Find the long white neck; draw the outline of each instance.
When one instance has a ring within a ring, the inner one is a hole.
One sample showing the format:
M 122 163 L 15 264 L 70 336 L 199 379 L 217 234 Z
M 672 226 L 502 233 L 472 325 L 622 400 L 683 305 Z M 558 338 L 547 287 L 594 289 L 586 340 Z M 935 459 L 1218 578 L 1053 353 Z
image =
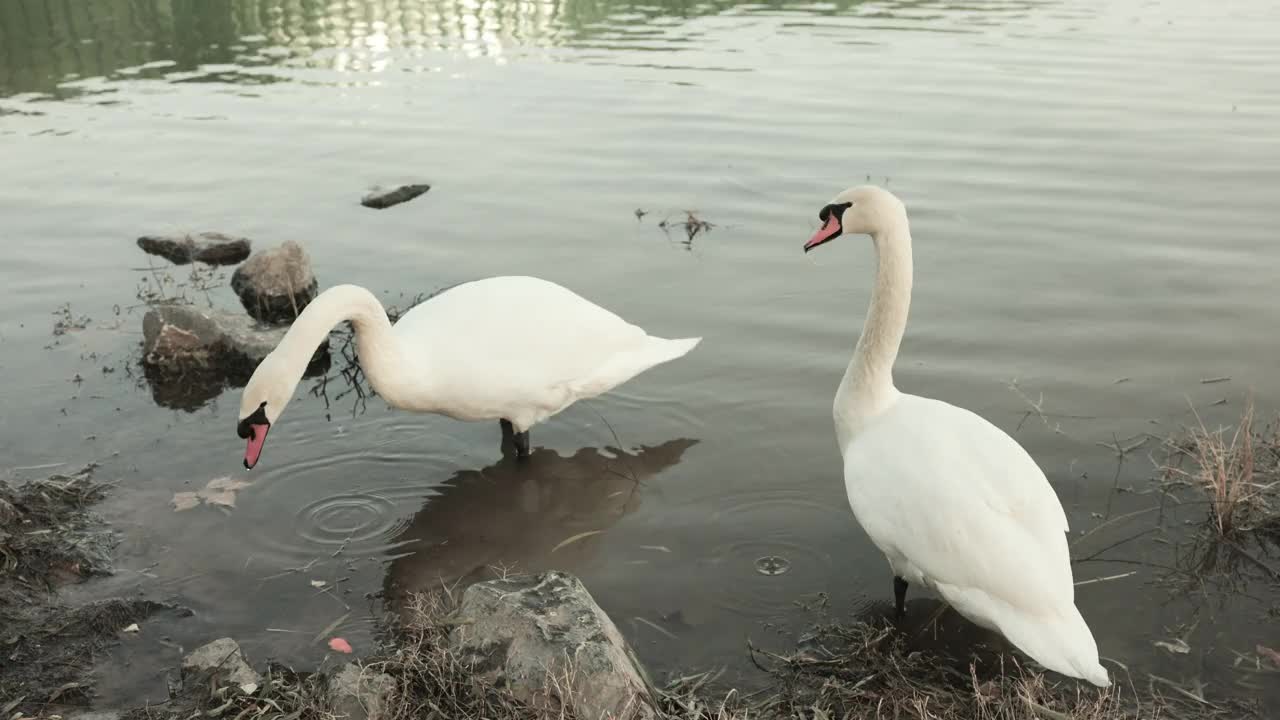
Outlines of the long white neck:
M 913 265 L 910 230 L 906 217 L 902 215 L 884 230 L 872 237 L 877 256 L 877 268 L 874 290 L 861 335 L 835 398 L 834 411 L 841 448 L 858 432 L 868 419 L 887 409 L 900 395 L 893 382 L 892 370 L 905 331 L 910 303 L 913 275 Z
M 402 350 L 383 306 L 369 290 L 355 285 L 339 285 L 326 290 L 307 305 L 273 353 L 280 355 L 289 375 L 300 379 L 314 352 L 335 326 L 344 321 L 350 321 L 354 328 L 360 365 L 374 390 L 393 406 L 397 404 L 397 396 L 404 391 L 407 380 Z

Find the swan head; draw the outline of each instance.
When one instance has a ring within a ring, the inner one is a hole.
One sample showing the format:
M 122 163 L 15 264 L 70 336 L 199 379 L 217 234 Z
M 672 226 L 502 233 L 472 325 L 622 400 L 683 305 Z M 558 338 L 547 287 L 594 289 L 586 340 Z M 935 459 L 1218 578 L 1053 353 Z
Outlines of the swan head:
M 894 194 L 882 188 L 874 186 L 856 186 L 843 191 L 819 211 L 819 218 L 823 225 L 804 245 L 804 251 L 807 252 L 836 238 L 845 233 L 870 235 L 874 237 L 903 221 L 906 215 L 905 206 Z
M 262 451 L 268 431 L 290 401 L 298 381 L 287 371 L 281 358 L 273 352 L 267 355 L 254 371 L 242 394 L 237 430 L 238 436 L 248 441 L 243 463 L 246 469 L 252 469 L 257 463 Z

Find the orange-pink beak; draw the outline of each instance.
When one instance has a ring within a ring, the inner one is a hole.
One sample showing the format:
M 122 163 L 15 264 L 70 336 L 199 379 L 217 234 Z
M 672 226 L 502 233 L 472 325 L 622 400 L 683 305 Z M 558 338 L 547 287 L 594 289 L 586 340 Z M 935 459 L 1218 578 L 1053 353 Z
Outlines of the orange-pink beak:
M 244 465 L 246 469 L 252 469 L 257 463 L 260 457 L 270 425 L 268 424 L 251 424 L 249 427 L 249 432 L 244 460 Z
M 837 213 L 831 212 L 828 216 L 822 228 L 816 231 L 812 237 L 806 242 L 803 248 L 806 253 L 814 248 L 832 240 L 839 236 L 842 232 L 842 228 L 840 218 Z

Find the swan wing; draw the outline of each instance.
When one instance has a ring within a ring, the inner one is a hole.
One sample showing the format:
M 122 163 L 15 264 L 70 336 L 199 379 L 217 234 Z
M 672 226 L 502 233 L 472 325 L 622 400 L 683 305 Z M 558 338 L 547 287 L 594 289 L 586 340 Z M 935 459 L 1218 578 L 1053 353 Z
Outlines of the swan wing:
M 1013 439 L 976 414 L 943 402 L 907 395 L 851 441 L 845 452 L 845 480 L 850 502 L 860 523 L 885 554 L 907 558 L 929 582 L 980 588 L 1014 605 L 1030 609 L 1074 600 L 1066 537 L 1067 520 L 1059 500 L 1039 467 Z
M 416 306 L 393 327 L 408 347 L 421 348 L 422 366 L 430 375 L 434 393 L 458 416 L 479 418 L 496 414 L 517 421 L 515 413 L 536 422 L 586 395 L 607 390 L 657 362 L 646 364 L 642 360 L 662 355 L 654 347 L 670 341 L 654 337 L 610 311 L 551 281 L 526 276 L 503 276 L 462 283 Z
M 1067 517 L 1054 491 L 1033 459 L 1012 438 L 976 414 L 940 401 L 904 395 L 895 406 L 876 419 L 845 448 L 845 478 L 849 499 L 858 521 L 899 572 L 936 590 L 947 602 L 975 623 L 997 630 L 1044 667 L 1105 686 L 1111 682 L 1098 661 L 1095 639 L 1074 604 L 1074 588 L 1066 535 Z

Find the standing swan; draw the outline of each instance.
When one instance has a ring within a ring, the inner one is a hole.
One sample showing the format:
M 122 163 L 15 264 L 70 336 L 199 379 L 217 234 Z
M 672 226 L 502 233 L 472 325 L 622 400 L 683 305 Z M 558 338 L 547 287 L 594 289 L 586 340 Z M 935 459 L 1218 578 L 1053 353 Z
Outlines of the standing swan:
M 1048 669 L 1105 687 L 1112 683 L 1099 661 L 1096 642 L 1074 603 L 1074 588 L 1067 545 L 1065 512 L 1042 471 L 1015 440 L 976 414 L 941 401 L 898 392 L 891 374 L 907 322 L 913 276 L 911 238 L 905 207 L 897 197 L 882 188 L 863 186 L 846 189 L 818 213 L 823 225 L 804 246 L 805 253 L 845 233 L 870 234 L 879 259 L 874 291 L 862 333 L 834 400 L 833 413 L 849 501 L 856 519 L 887 558 L 894 575 L 895 611 L 900 618 L 905 613 L 905 594 L 909 581 L 931 588 L 968 620 L 1002 634 L 1014 645 Z
M 354 328 L 360 365 L 374 390 L 391 406 L 411 411 L 436 413 L 467 421 L 500 419 L 505 436 L 512 434 L 520 456 L 529 455 L 528 429 L 579 400 L 604 393 L 648 369 L 687 354 L 702 338 L 670 340 L 653 336 L 558 284 L 532 277 L 491 277 L 455 286 L 410 309 L 393 327 L 377 297 L 363 287 L 345 284 L 328 289 L 308 304 L 277 347 L 258 365 L 243 392 L 236 432 L 248 441 L 243 465 L 250 470 L 258 461 L 268 432 L 290 401 L 312 355 L 336 324 L 349 320 Z

